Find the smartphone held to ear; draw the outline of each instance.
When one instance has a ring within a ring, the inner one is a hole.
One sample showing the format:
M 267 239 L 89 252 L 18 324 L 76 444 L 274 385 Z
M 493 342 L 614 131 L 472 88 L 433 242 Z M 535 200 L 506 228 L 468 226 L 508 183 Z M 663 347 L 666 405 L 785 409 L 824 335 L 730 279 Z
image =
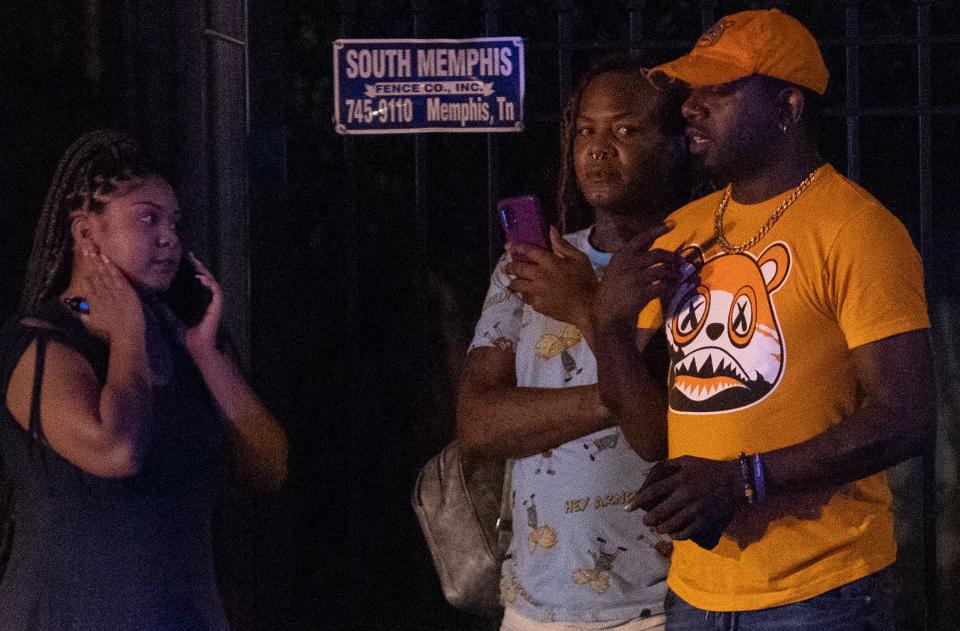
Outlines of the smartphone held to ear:
M 500 219 L 507 241 L 513 243 L 549 249 L 546 226 L 538 199 L 533 194 L 502 199 L 497 204 L 497 208 Z M 525 257 L 517 256 L 515 260 L 525 260 Z
M 186 257 L 183 257 L 166 296 L 167 302 L 181 321 L 188 327 L 192 327 L 201 321 L 211 301 L 211 295 L 210 290 L 203 286 L 196 277 L 196 271 Z

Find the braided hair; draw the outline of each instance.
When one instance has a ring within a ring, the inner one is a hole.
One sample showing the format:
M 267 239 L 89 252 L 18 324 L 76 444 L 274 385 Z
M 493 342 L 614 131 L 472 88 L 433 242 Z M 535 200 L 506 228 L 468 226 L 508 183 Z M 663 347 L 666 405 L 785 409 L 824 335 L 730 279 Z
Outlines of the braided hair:
M 101 214 L 112 197 L 124 194 L 151 176 L 164 177 L 160 170 L 129 135 L 113 130 L 97 130 L 83 134 L 66 150 L 57 167 L 39 218 L 26 274 L 25 285 L 20 305 L 20 317 L 35 315 L 40 304 L 65 290 L 72 274 L 73 254 L 71 231 L 72 220 L 80 213 Z
M 593 213 L 577 184 L 574 160 L 574 142 L 576 135 L 576 123 L 585 89 L 594 78 L 607 73 L 619 73 L 635 76 L 644 80 L 638 82 L 644 98 L 653 101 L 658 125 L 666 136 L 683 136 L 684 122 L 680 109 L 686 94 L 676 85 L 654 85 L 648 77 L 647 67 L 634 57 L 614 55 L 602 59 L 581 76 L 563 112 L 562 127 L 562 155 L 557 204 L 562 223 L 562 232 L 567 233 L 585 228 L 593 222 Z M 690 189 L 689 170 L 686 164 L 678 164 L 668 170 L 670 178 L 660 184 L 664 187 L 665 197 L 671 210 L 680 206 L 690 199 Z

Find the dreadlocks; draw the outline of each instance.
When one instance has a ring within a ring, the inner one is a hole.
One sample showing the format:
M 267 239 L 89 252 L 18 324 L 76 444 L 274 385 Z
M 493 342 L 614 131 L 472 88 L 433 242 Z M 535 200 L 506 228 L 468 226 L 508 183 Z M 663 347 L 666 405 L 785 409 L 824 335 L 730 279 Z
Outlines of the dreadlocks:
M 682 91 L 673 86 L 654 86 L 647 77 L 647 69 L 636 58 L 621 56 L 612 56 L 603 59 L 582 75 L 563 112 L 562 133 L 562 159 L 557 203 L 564 233 L 570 232 L 585 228 L 593 222 L 593 213 L 576 182 L 573 147 L 576 134 L 576 123 L 584 90 L 593 79 L 605 73 L 620 73 L 644 78 L 640 82 L 643 98 L 653 102 L 658 124 L 666 136 L 683 135 L 684 124 L 680 108 L 685 97 Z M 690 185 L 685 167 L 669 169 L 674 180 L 663 182 L 667 199 L 674 199 L 673 208 L 678 207 L 690 199 Z
M 113 196 L 121 195 L 149 176 L 162 176 L 160 170 L 154 165 L 130 136 L 113 130 L 99 130 L 83 134 L 68 148 L 59 163 L 46 197 L 38 223 L 26 273 L 25 286 L 20 305 L 20 316 L 34 315 L 39 304 L 63 291 L 68 285 L 72 269 L 72 241 L 70 232 L 72 219 L 79 213 L 102 213 L 106 204 Z

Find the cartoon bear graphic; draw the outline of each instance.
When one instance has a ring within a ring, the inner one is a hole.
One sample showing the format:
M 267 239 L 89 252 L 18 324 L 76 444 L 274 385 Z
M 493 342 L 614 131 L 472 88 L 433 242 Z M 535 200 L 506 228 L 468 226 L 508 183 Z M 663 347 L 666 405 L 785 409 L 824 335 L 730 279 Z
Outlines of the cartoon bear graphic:
M 669 405 L 673 411 L 688 413 L 719 413 L 747 407 L 760 401 L 775 389 L 783 374 L 786 349 L 778 321 L 772 295 L 782 286 L 789 273 L 791 256 L 786 244 L 778 242 L 768 246 L 757 258 L 748 253 L 719 255 L 705 262 L 700 271 L 700 285 L 680 292 L 668 311 L 666 329 L 671 361 L 669 377 Z M 691 245 L 698 255 L 703 260 L 702 249 Z

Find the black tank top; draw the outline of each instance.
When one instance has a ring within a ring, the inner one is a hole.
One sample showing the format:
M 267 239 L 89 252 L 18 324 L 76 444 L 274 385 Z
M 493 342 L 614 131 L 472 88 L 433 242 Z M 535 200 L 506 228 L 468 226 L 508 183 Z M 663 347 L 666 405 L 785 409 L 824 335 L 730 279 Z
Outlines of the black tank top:
M 228 628 L 216 586 L 212 546 L 212 511 L 227 468 L 226 429 L 192 360 L 169 329 L 164 334 L 173 349 L 173 375 L 167 386 L 153 388 L 154 414 L 144 463 L 138 475 L 123 479 L 101 478 L 88 474 L 61 457 L 46 442 L 41 421 L 25 430 L 12 416 L 6 406 L 6 392 L 13 369 L 27 346 L 39 336 L 74 349 L 86 358 L 103 384 L 109 358 L 109 347 L 88 332 L 60 302 L 50 302 L 37 315 L 57 328 L 53 331 L 11 322 L 0 331 L 0 403 L 0 445 L 5 466 L 14 486 L 14 537 L 8 565 L 0 584 L 0 628 L 11 631 L 222 631 Z

